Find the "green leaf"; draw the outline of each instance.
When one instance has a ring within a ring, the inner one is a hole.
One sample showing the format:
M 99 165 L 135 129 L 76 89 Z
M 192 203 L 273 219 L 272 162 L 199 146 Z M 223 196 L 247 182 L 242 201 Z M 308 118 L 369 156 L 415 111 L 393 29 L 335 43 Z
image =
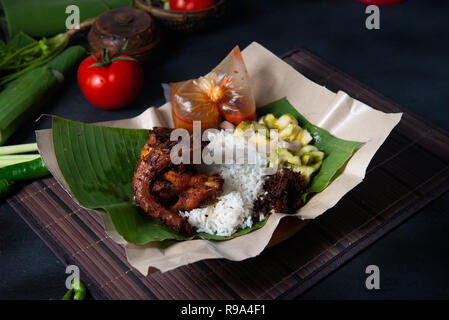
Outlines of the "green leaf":
M 18 32 L 13 38 L 12 37 L 8 43 L 12 43 L 13 44 L 18 48 L 22 48 L 26 46 L 35 42 L 35 40 L 28 35 L 22 32 Z
M 137 244 L 144 244 L 152 241 L 175 240 L 187 240 L 195 238 L 214 240 L 226 240 L 246 234 L 263 226 L 267 220 L 256 223 L 253 227 L 240 230 L 231 237 L 224 237 L 203 233 L 197 233 L 190 237 L 182 235 L 163 225 L 139 208 L 133 200 L 132 180 L 135 168 L 142 147 L 148 138 L 148 130 L 113 128 L 100 126 L 67 120 L 59 117 L 53 117 L 53 137 L 55 152 L 59 167 L 71 191 L 79 203 L 84 207 L 105 212 L 109 215 L 117 232 L 129 242 Z
M 53 72 L 48 67 L 41 67 L 36 69 L 32 70 L 21 77 L 8 84 L 4 89 L 0 91 L 0 145 L 4 144 L 6 140 L 45 104 L 53 93 L 60 87 L 60 82 Z
M 87 54 L 85 49 L 78 45 L 74 45 L 76 46 L 71 46 L 67 48 L 61 53 L 46 64 L 46 66 L 58 71 L 66 76 Z
M 12 37 L 21 31 L 35 37 L 51 36 L 65 31 L 65 25 L 66 19 L 70 16 L 65 12 L 68 5 L 77 5 L 80 10 L 80 22 L 90 18 L 96 17 L 107 10 L 115 8 L 132 6 L 132 0 L 38 0 L 1 0 L 8 27 L 10 37 Z
M 309 131 L 315 140 L 311 143 L 325 153 L 325 157 L 319 171 L 312 179 L 310 187 L 310 193 L 315 193 L 323 191 L 337 176 L 356 150 L 362 143 L 340 139 L 334 136 L 327 131 L 312 124 L 299 113 L 289 102 L 285 97 L 257 109 L 258 116 L 271 113 L 278 117 L 286 113 L 293 115 L 298 121 L 301 126 Z M 306 199 L 305 194 L 302 199 Z
M 56 157 L 61 171 L 73 194 L 81 205 L 87 208 L 99 210 L 108 213 L 118 233 L 131 243 L 142 244 L 153 241 L 160 241 L 168 239 L 185 240 L 189 238 L 177 233 L 163 225 L 136 206 L 133 199 L 132 181 L 134 170 L 140 154 L 141 149 L 148 137 L 147 130 L 113 128 L 100 126 L 67 120 L 57 117 L 53 117 L 53 138 Z
M 231 237 L 218 236 L 201 232 L 188 237 L 175 232 L 140 209 L 133 200 L 132 181 L 134 170 L 142 148 L 148 137 L 148 130 L 113 128 L 71 121 L 57 117 L 53 117 L 53 139 L 56 157 L 61 171 L 72 193 L 80 204 L 85 207 L 105 212 L 109 215 L 117 232 L 127 241 L 136 244 L 143 244 L 154 241 L 185 240 L 196 238 L 218 241 L 228 240 L 235 237 L 244 235 L 264 226 L 268 218 L 256 223 L 250 228 L 246 228 L 238 231 Z M 307 128 L 315 138 L 315 145 L 326 153 L 326 158 L 321 169 L 312 181 L 311 188 L 313 192 L 318 192 L 324 189 L 347 161 L 360 143 L 341 140 L 323 130 L 312 125 L 305 119 L 285 100 L 280 100 L 258 109 L 259 114 L 271 112 L 278 116 L 285 113 L 290 113 L 299 119 L 303 127 Z

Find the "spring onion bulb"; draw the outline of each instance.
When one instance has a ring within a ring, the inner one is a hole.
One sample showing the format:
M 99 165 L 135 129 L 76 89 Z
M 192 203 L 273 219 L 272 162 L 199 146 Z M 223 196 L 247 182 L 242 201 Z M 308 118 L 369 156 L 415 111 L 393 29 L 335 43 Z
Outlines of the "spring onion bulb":
M 37 143 L 27 143 L 29 144 L 24 144 L 8 146 L 0 146 L 0 156 L 7 155 L 23 153 L 38 151 Z
M 18 145 L 4 146 L 0 147 L 0 168 L 3 167 L 34 160 L 40 157 L 40 155 L 35 153 L 30 155 L 28 152 L 33 152 L 38 150 L 37 143 L 30 143 L 28 144 L 22 144 Z M 19 153 L 26 153 L 24 154 L 17 154 Z

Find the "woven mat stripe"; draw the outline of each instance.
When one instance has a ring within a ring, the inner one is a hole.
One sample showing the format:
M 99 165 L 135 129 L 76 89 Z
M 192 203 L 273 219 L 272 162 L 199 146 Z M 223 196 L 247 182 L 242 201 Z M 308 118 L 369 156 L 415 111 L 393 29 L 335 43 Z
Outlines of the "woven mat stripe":
M 302 285 L 286 291 L 277 298 L 280 299 L 292 299 L 299 296 L 319 281 L 328 274 L 335 270 L 366 248 L 372 244 L 381 237 L 391 231 L 409 218 L 415 213 L 424 207 L 430 202 L 441 195 L 449 189 L 449 181 L 447 178 L 442 184 L 432 184 L 431 196 L 421 197 L 417 202 L 405 202 L 402 210 L 398 210 L 397 214 L 393 215 L 376 228 L 373 228 L 367 231 L 364 237 L 355 242 L 337 256 L 331 259 L 324 265 L 320 268 L 318 268 L 306 279 Z M 444 174 L 449 174 L 449 168 L 446 168 Z
M 99 238 L 91 228 L 77 215 L 70 215 L 71 219 L 67 219 L 70 223 L 71 228 L 67 234 L 76 235 L 77 230 L 81 229 L 89 235 L 90 239 L 86 239 L 83 246 L 79 246 L 77 251 L 71 251 L 72 255 L 78 254 L 80 258 L 76 257 L 74 258 L 81 263 L 85 261 L 91 264 L 96 265 L 101 264 L 102 268 L 96 269 L 95 272 L 105 275 L 104 282 L 100 283 L 100 288 L 104 288 L 105 291 L 111 291 L 111 296 L 118 294 L 123 290 L 122 294 L 117 297 L 129 296 L 131 298 L 137 298 L 145 293 L 156 299 L 156 296 L 145 286 L 140 285 L 140 281 L 121 281 L 122 286 L 118 287 L 113 283 L 120 278 L 132 279 L 129 277 L 122 277 L 130 272 L 130 266 L 125 264 L 109 247 L 101 242 L 106 238 Z M 68 214 L 73 211 L 52 189 L 48 188 L 44 182 L 40 182 L 41 186 L 45 189 L 45 193 L 63 209 Z M 95 260 L 90 259 L 89 251 L 95 252 Z M 86 214 L 87 210 L 77 210 L 80 215 Z
M 199 298 L 218 299 L 242 299 L 238 292 L 234 291 L 230 286 L 219 278 L 215 272 L 214 272 L 203 263 L 202 262 L 181 267 L 171 271 L 169 275 L 180 280 L 180 281 L 187 290 L 196 290 L 197 293 L 192 294 L 191 297 Z
M 74 259 L 81 267 L 81 265 L 91 274 L 101 274 L 100 287 L 105 283 L 111 282 L 117 274 L 122 272 L 121 268 L 108 256 L 100 252 L 95 252 L 95 255 L 89 254 L 97 240 L 93 235 L 89 228 L 79 223 L 81 221 L 77 215 L 69 215 L 71 211 L 60 202 L 59 198 L 52 194 L 49 188 L 45 190 L 46 195 L 45 198 L 47 206 L 43 209 L 47 211 L 55 211 L 60 212 L 65 209 L 65 213 L 69 218 L 61 220 L 62 222 L 54 224 L 48 229 L 58 240 L 62 242 L 64 246 L 73 257 L 74 253 L 79 253 Z M 133 291 L 126 287 L 121 290 L 115 288 L 114 293 L 125 296 Z
M 49 247 L 60 260 L 66 265 L 71 265 L 75 263 L 58 241 L 47 232 L 46 231 L 40 221 L 36 218 L 35 214 L 30 211 L 19 201 L 15 198 L 8 199 L 8 203 L 37 234 Z M 99 285 L 94 277 L 92 277 L 81 265 L 80 270 L 81 278 L 86 285 L 91 295 L 97 299 L 111 299 L 111 297 L 107 296 L 105 292 L 98 290 Z
M 156 299 L 156 297 L 148 287 L 142 284 L 142 283 L 136 276 L 134 272 L 139 273 L 133 270 L 133 269 L 128 263 L 124 254 L 124 249 L 109 238 L 105 234 L 101 219 L 97 213 L 90 212 L 86 210 L 82 210 L 86 214 L 82 215 L 87 218 L 85 223 L 88 224 L 88 218 L 93 218 L 97 222 L 95 230 L 104 240 L 99 245 L 103 251 L 107 252 L 110 257 L 119 265 L 121 266 L 123 273 L 114 277 L 106 283 L 102 284 L 107 290 L 109 289 L 111 282 L 115 282 L 119 281 L 124 284 L 133 286 L 135 290 L 137 289 L 136 284 L 147 297 L 152 299 Z M 65 192 L 59 185 L 58 196 L 64 195 L 68 196 Z M 69 203 L 78 206 L 68 197 Z M 139 294 L 140 297 L 145 296 L 140 293 Z
M 40 219 L 42 215 L 42 212 L 44 212 L 43 205 L 45 206 L 47 202 L 45 198 L 44 197 L 44 201 L 35 201 L 29 202 L 25 201 L 21 202 L 21 205 L 26 211 L 31 212 L 31 210 L 33 215 L 38 215 Z M 59 232 L 55 233 L 51 233 L 49 229 L 47 227 L 45 231 L 51 234 L 50 238 L 51 237 L 55 239 L 64 246 L 67 247 L 68 242 L 70 245 L 71 243 L 67 241 L 67 237 L 62 236 Z M 48 212 L 54 212 L 58 210 L 56 209 L 50 205 L 50 207 L 49 205 L 50 211 Z M 28 196 L 30 195 L 28 194 L 26 188 L 22 191 L 22 194 L 27 194 L 27 197 Z M 85 270 L 87 274 L 89 273 L 84 266 L 80 266 L 81 268 Z M 36 186 L 34 186 L 35 188 L 31 189 L 31 190 L 35 191 Z M 33 199 L 30 196 L 27 200 Z
M 219 264 L 212 260 L 205 262 L 213 272 L 244 299 L 258 299 L 262 297 L 268 289 L 288 275 L 289 273 L 284 266 L 278 263 L 273 263 L 273 260 L 269 259 L 266 254 L 263 254 L 255 258 L 239 262 L 231 262 L 224 264 Z M 293 278 L 287 282 L 283 282 L 279 288 L 281 291 L 295 286 L 299 283 Z
M 122 259 L 117 260 L 117 255 L 123 255 L 123 248 L 109 239 L 105 232 L 98 214 L 94 214 L 80 207 L 75 203 L 71 199 L 65 191 L 58 185 L 51 187 L 52 191 L 72 210 L 77 210 L 78 212 L 77 216 L 81 221 L 75 222 L 78 224 L 82 223 L 90 228 L 95 234 L 98 240 L 86 244 L 71 256 L 75 258 L 82 253 L 90 254 L 96 257 L 102 256 L 109 260 L 112 258 L 117 265 L 122 265 L 119 272 L 114 274 L 112 278 L 110 278 L 100 285 L 101 288 L 106 287 L 105 290 L 112 290 L 114 294 L 118 291 L 111 288 L 111 283 L 116 281 L 131 271 L 130 266 L 123 262 Z M 130 281 L 129 286 L 133 287 L 133 290 L 127 290 L 130 294 L 134 293 L 133 298 L 138 297 L 135 293 L 139 291 L 133 281 Z M 112 256 L 104 254 L 102 251 L 107 252 L 108 248 L 113 254 Z M 139 289 L 145 290 L 143 287 Z

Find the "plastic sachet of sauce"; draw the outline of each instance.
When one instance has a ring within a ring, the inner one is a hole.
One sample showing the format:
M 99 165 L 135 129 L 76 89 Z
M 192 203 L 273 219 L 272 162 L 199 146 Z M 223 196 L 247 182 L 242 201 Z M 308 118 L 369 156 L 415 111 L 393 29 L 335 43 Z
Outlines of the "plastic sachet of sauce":
M 199 78 L 181 82 L 170 83 L 170 100 L 172 108 L 172 114 L 174 122 L 176 128 L 183 128 L 192 132 L 193 128 L 193 121 L 201 121 L 201 127 L 202 131 L 209 128 L 216 128 L 222 118 L 236 125 L 245 120 L 256 120 L 256 108 L 251 88 L 249 82 L 249 77 L 240 51 L 237 45 L 224 60 L 207 75 Z

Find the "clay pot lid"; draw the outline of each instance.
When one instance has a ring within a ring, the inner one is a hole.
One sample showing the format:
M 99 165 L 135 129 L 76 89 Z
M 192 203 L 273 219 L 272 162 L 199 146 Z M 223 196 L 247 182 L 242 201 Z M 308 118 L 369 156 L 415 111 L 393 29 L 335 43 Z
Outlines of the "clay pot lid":
M 154 60 L 153 57 L 158 56 L 158 49 L 161 37 L 159 30 L 149 14 L 141 10 L 134 8 L 119 8 L 107 11 L 98 17 L 90 30 L 88 35 L 90 50 L 94 52 L 98 51 L 104 48 L 115 51 L 120 50 L 127 42 L 127 47 L 124 53 L 133 57 L 146 64 L 146 60 Z
M 152 25 L 152 21 L 151 16 L 142 11 L 134 8 L 120 8 L 107 11 L 98 17 L 95 24 L 98 31 L 105 36 L 134 37 L 147 31 Z
M 154 24 L 150 15 L 136 8 L 119 8 L 107 11 L 98 17 L 91 30 L 89 37 L 89 42 L 93 48 L 109 47 L 110 49 L 117 48 L 121 48 L 128 40 L 128 50 L 140 48 L 156 40 L 158 32 L 157 28 Z

